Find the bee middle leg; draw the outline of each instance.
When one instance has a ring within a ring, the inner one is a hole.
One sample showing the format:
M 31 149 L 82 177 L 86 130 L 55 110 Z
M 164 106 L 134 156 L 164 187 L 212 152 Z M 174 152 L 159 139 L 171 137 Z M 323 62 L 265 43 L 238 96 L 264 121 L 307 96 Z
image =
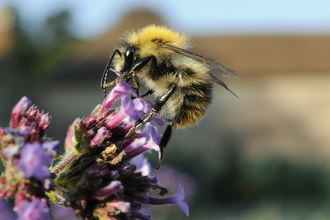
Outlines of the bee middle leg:
M 133 74 L 132 76 L 132 80 L 134 85 L 134 87 L 131 87 L 136 91 L 136 95 L 137 95 L 136 97 L 140 97 L 139 95 L 139 91 L 140 87 L 139 81 L 136 75 L 137 74 Z M 133 94 L 131 97 L 131 100 L 135 99 L 135 97 L 133 97 Z
M 154 92 L 154 90 L 150 90 L 150 88 L 146 93 L 140 96 L 141 98 L 145 97 L 149 95 L 152 95 Z
M 139 95 L 139 90 L 140 86 L 139 81 L 136 75 L 137 74 L 133 74 L 132 76 L 132 80 L 134 84 L 134 88 L 133 88 L 136 92 L 138 98 L 142 98 L 149 95 L 153 94 L 154 91 L 150 89 L 144 94 L 143 95 Z M 135 99 L 136 98 L 132 96 L 131 99 Z

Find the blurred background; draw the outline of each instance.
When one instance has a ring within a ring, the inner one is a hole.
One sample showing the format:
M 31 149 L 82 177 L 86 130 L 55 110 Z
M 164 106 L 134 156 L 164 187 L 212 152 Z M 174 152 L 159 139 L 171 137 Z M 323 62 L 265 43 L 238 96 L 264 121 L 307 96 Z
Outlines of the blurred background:
M 121 43 L 119 39 L 126 30 L 138 29 L 152 23 L 163 24 L 192 36 L 197 46 L 191 50 L 220 61 L 241 76 L 241 81 L 237 83 L 230 79 L 223 80 L 240 98 L 235 97 L 219 86 L 215 86 L 213 103 L 203 121 L 198 126 L 185 130 L 175 130 L 171 141 L 165 152 L 164 163 L 160 171 L 154 171 L 162 184 L 170 189 L 170 194 L 175 194 L 179 182 L 183 183 L 190 208 L 190 219 L 254 220 L 259 219 L 273 220 L 302 219 L 324 220 L 330 218 L 330 133 L 330 2 L 318 0 L 312 1 L 263 1 L 259 0 L 241 1 L 196 1 L 153 1 L 149 0 L 93 1 L 71 0 L 44 1 L 0 0 L 0 127 L 8 126 L 11 110 L 23 95 L 29 97 L 35 105 L 52 115 L 52 125 L 47 135 L 63 143 L 67 129 L 75 118 L 89 115 L 95 106 L 103 101 L 103 93 L 100 87 L 100 80 L 105 66 L 115 46 Z M 153 219 L 186 219 L 185 214 L 173 205 L 163 208 L 157 207 L 152 210 Z M 156 155 L 152 154 L 149 159 L 156 165 Z M 53 219 L 67 219 L 62 216 Z

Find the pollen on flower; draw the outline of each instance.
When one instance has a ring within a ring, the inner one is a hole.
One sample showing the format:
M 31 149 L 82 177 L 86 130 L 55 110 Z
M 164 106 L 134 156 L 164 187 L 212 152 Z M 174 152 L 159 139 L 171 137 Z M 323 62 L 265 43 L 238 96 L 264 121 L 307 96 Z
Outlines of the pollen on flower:
M 108 160 L 108 158 L 116 152 L 117 148 L 115 144 L 111 144 L 111 145 L 106 147 L 102 152 L 101 155 L 102 155 L 104 160 Z

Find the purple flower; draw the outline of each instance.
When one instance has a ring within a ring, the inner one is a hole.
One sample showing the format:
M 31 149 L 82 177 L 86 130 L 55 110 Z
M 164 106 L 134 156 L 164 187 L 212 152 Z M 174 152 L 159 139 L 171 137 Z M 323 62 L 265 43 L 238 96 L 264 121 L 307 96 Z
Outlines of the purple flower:
M 42 144 L 42 145 L 45 150 L 46 150 L 46 152 L 54 157 L 56 157 L 58 153 L 59 149 L 59 143 L 61 142 L 57 141 L 49 141 Z
M 150 163 L 149 163 L 147 158 L 146 158 L 141 154 L 139 154 L 139 155 L 131 159 L 131 163 L 135 165 L 136 167 L 135 173 L 141 173 L 142 176 L 148 176 L 150 175 L 151 167 Z
M 163 198 L 159 198 L 149 197 L 149 202 L 147 203 L 154 205 L 162 205 L 169 204 L 173 203 L 178 205 L 181 208 L 182 212 L 183 210 L 188 217 L 189 215 L 189 208 L 186 202 L 184 202 L 185 194 L 180 182 L 178 192 L 174 195 L 169 197 Z
M 141 98 L 137 98 L 130 102 L 130 98 L 127 96 L 123 97 L 122 98 L 122 109 L 129 117 L 135 121 L 139 119 L 141 117 L 146 113 L 150 111 L 152 107 L 152 102 L 148 101 L 145 101 L 145 100 Z M 154 115 L 151 117 L 151 121 L 155 121 L 159 126 L 163 126 L 165 124 L 161 118 L 158 117 L 160 116 Z
M 158 135 L 157 127 L 154 126 L 149 123 L 146 123 L 144 129 L 140 132 L 138 141 L 133 142 L 125 148 L 126 153 L 128 158 L 132 158 L 147 151 L 154 150 L 158 152 L 159 157 L 160 159 L 161 154 L 161 150 L 159 146 L 160 141 L 162 137 L 162 135 Z M 147 141 L 146 137 L 150 139 Z
M 8 201 L 4 200 L 0 200 L 0 219 L 7 220 L 13 220 L 17 219 L 17 216 L 16 214 L 13 210 L 12 211 L 13 207 L 12 208 Z
M 53 204 L 51 204 L 50 210 L 52 217 L 53 220 L 61 220 L 59 219 L 66 220 L 81 220 L 81 218 L 76 217 L 72 209 L 69 209 L 65 207 L 60 206 Z
M 156 177 L 150 176 L 151 166 L 142 154 L 147 151 L 156 150 L 160 153 L 159 145 L 162 135 L 158 135 L 157 127 L 148 122 L 139 131 L 130 131 L 135 122 L 152 108 L 152 103 L 141 98 L 130 99 L 131 95 L 136 96 L 136 91 L 125 82 L 121 82 L 114 87 L 102 104 L 97 106 L 89 117 L 76 119 L 69 128 L 65 142 L 66 153 L 53 162 L 54 166 L 50 167 L 53 158 L 58 156 L 59 141 L 54 141 L 44 135 L 50 124 L 51 117 L 32 106 L 30 100 L 24 97 L 13 110 L 11 122 L 11 127 L 6 129 L 0 128 L 0 142 L 1 158 L 6 166 L 5 175 L 0 177 L 0 198 L 15 197 L 15 203 L 20 219 L 50 219 L 48 204 L 50 200 L 56 203 L 72 209 L 76 215 L 84 219 L 151 219 L 149 207 L 153 204 L 178 204 L 188 216 L 188 207 L 184 200 L 184 193 L 181 187 L 176 195 L 166 198 L 156 198 L 150 197 L 150 193 L 156 191 L 162 196 L 167 193 L 166 189 L 159 184 Z M 160 117 L 155 115 L 150 119 L 160 125 L 165 124 Z M 114 102 L 119 98 L 122 102 L 120 107 L 116 109 L 111 108 Z M 49 200 L 45 193 L 49 194 Z
M 16 166 L 24 172 L 24 178 L 27 179 L 33 176 L 34 177 L 38 179 L 42 179 L 49 176 L 50 174 L 49 167 L 51 163 L 52 159 L 52 157 L 47 153 L 46 152 L 42 145 L 38 142 L 33 142 L 35 143 L 27 143 L 21 150 L 20 154 L 21 156 L 19 162 Z
M 93 139 L 91 141 L 91 145 L 90 143 L 91 147 L 92 147 L 96 146 L 100 144 L 104 141 L 104 139 L 108 137 L 108 132 L 105 127 L 101 127 L 103 128 L 98 129 L 97 133 Z
M 46 114 L 41 114 L 40 117 L 39 125 L 40 129 L 44 131 L 48 129 L 50 125 L 51 119 L 51 117 Z
M 112 201 L 114 202 L 108 202 L 106 203 L 107 207 L 113 207 L 119 210 L 124 213 L 126 213 L 130 211 L 130 203 L 128 202 L 116 201 Z
M 18 213 L 19 217 L 17 220 L 51 220 L 51 217 L 49 212 L 49 208 L 48 208 L 45 200 L 38 199 L 34 199 L 34 200 L 30 202 L 28 201 L 24 201 L 18 209 Z
M 107 96 L 103 103 L 102 102 L 102 106 L 100 110 L 99 116 L 103 116 L 106 112 L 107 113 L 110 108 L 114 102 L 115 101 L 121 97 L 129 94 L 136 96 L 136 94 L 135 90 L 130 87 L 127 83 L 123 82 L 121 82 L 115 86 Z
M 136 92 L 124 82 L 116 85 L 106 98 L 102 105 L 96 108 L 91 115 L 84 119 L 77 119 L 72 127 L 68 132 L 68 136 L 65 143 L 67 149 L 75 149 L 66 155 L 52 170 L 57 174 L 55 190 L 59 196 L 62 203 L 71 208 L 84 219 L 95 217 L 114 219 L 150 219 L 149 206 L 153 198 L 149 196 L 149 192 L 159 190 L 161 195 L 168 193 L 166 189 L 159 185 L 157 178 L 150 176 L 151 166 L 143 155 L 145 151 L 155 150 L 160 152 L 159 144 L 162 136 L 158 134 L 157 128 L 149 122 L 140 130 L 133 134 L 134 138 L 123 140 L 127 132 L 140 117 L 151 109 L 151 104 L 138 97 L 131 101 L 129 95 Z M 163 204 L 176 203 L 187 213 L 184 200 L 184 194 L 181 190 L 177 196 L 173 196 L 166 200 L 162 200 Z M 121 98 L 121 107 L 117 109 L 111 109 L 112 103 Z
M 67 131 L 67 133 L 64 144 L 64 148 L 66 152 L 70 151 L 74 145 L 75 144 L 71 142 L 75 141 L 73 130 L 73 126 L 70 126 Z
M 130 97 L 126 96 L 125 96 L 121 98 L 122 107 L 122 111 L 124 111 L 128 116 L 134 120 L 138 120 L 140 117 L 137 111 L 141 110 L 143 107 L 142 103 L 140 102 L 140 98 L 137 98 L 133 100 L 133 102 L 130 101 Z
M 31 101 L 26 97 L 22 97 L 21 99 L 16 105 L 13 109 L 11 119 L 11 127 L 13 128 L 17 128 L 22 117 L 22 112 L 26 110 L 30 105 L 31 107 Z
M 1 158 L 6 168 L 0 179 L 0 199 L 7 198 L 15 198 L 15 205 L 18 209 L 24 204 L 30 203 L 36 199 L 46 200 L 47 196 L 45 192 L 49 192 L 53 187 L 53 178 L 51 177 L 49 169 L 52 158 L 57 155 L 59 141 L 50 141 L 50 139 L 45 137 L 45 132 L 50 124 L 50 117 L 37 109 L 35 106 L 31 106 L 31 101 L 24 96 L 13 109 L 9 128 L 0 128 L 0 146 Z
M 121 182 L 119 181 L 112 181 L 109 185 L 101 189 L 97 190 L 94 194 L 94 195 L 96 199 L 101 200 L 105 199 L 105 197 L 109 196 L 114 193 L 120 190 L 122 186 Z

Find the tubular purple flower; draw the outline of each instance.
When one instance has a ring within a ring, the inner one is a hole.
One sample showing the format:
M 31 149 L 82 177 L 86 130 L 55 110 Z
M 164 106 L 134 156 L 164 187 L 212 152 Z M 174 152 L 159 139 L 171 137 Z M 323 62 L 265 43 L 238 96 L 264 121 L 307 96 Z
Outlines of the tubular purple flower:
M 149 139 L 147 142 L 143 143 L 142 141 L 138 142 L 136 141 L 132 143 L 124 149 L 127 151 L 127 157 L 131 159 L 137 155 L 144 153 L 145 151 L 154 150 L 158 152 L 158 158 L 162 157 L 161 156 L 161 150 L 159 146 L 160 141 L 162 137 L 162 135 L 158 135 L 157 127 L 156 127 L 152 125 L 148 122 L 140 133 L 139 136 L 140 140 L 146 140 L 142 138 L 144 138 L 148 137 Z
M 135 121 L 139 119 L 140 117 L 140 115 L 136 112 L 142 110 L 143 106 L 143 105 L 140 100 L 142 99 L 138 98 L 137 98 L 133 100 L 133 102 L 130 101 L 130 97 L 126 96 L 121 98 L 122 108 L 121 110 L 126 113 L 129 117 Z
M 99 112 L 99 117 L 101 117 L 105 115 L 111 107 L 114 102 L 115 101 L 121 97 L 129 94 L 136 96 L 136 94 L 135 90 L 130 87 L 126 82 L 121 82 L 116 85 L 107 96 L 103 103 L 102 102 L 101 108 Z
M 31 134 L 31 127 L 29 126 L 20 126 L 19 129 L 19 134 L 23 136 L 27 136 Z
M 45 150 L 46 150 L 46 152 L 54 157 L 56 157 L 58 153 L 59 149 L 59 143 L 61 142 L 57 141 L 49 141 L 42 144 L 42 145 Z
M 93 147 L 94 147 L 102 143 L 104 139 L 108 137 L 109 138 L 107 129 L 105 127 L 101 127 L 103 128 L 98 129 L 97 133 L 93 139 L 91 141 L 90 146 Z
M 17 128 L 20 120 L 21 120 L 22 116 L 22 112 L 26 110 L 30 105 L 31 107 L 31 101 L 26 97 L 22 97 L 21 99 L 16 105 L 13 109 L 12 111 L 11 120 L 10 126 L 13 128 Z
M 132 119 L 135 121 L 139 119 L 141 117 L 146 113 L 151 110 L 152 106 L 152 102 L 151 101 L 147 101 L 141 98 L 135 98 L 131 104 L 128 96 L 122 98 L 122 107 L 127 114 Z M 161 118 L 158 117 L 160 116 L 154 115 L 151 117 L 151 121 L 154 121 L 160 126 L 166 125 L 165 124 Z
M 94 193 L 94 197 L 98 200 L 103 200 L 107 197 L 114 193 L 119 191 L 121 189 L 122 185 L 120 181 L 112 181 L 109 185 L 103 188 L 98 190 Z
M 33 142 L 35 143 L 28 143 L 24 145 L 20 152 L 21 157 L 18 164 L 17 165 L 18 168 L 24 172 L 24 178 L 27 179 L 33 176 L 34 177 L 38 179 L 42 179 L 49 176 L 50 175 L 49 168 L 52 158 L 49 154 L 45 152 L 45 150 L 42 145 L 38 142 Z
M 113 207 L 120 210 L 120 211 L 124 213 L 128 213 L 130 210 L 130 203 L 128 202 L 116 201 L 112 201 L 114 202 L 107 202 L 106 205 L 108 207 Z
M 5 200 L 0 200 L 0 219 L 7 220 L 16 220 L 17 218 L 17 216 L 15 212 L 13 211 L 11 206 L 9 202 Z
M 124 142 L 123 146 L 122 146 L 126 153 L 125 158 L 127 159 L 131 159 L 151 149 L 143 147 L 147 142 L 147 138 L 143 137 L 133 142 L 128 141 Z
M 148 176 L 150 175 L 151 167 L 150 163 L 149 163 L 147 158 L 146 158 L 141 154 L 131 159 L 131 163 L 135 165 L 136 167 L 135 173 L 141 173 L 143 177 L 144 176 Z M 159 182 L 158 181 L 157 178 L 155 183 Z
M 43 132 L 49 128 L 51 120 L 51 117 L 49 115 L 45 114 L 41 114 L 40 116 L 39 127 Z
M 36 107 L 32 106 L 27 110 L 26 115 L 28 118 L 34 118 L 38 117 L 38 109 Z
M 45 200 L 42 200 L 37 198 L 30 202 L 28 201 L 24 201 L 18 209 L 18 214 L 19 216 L 17 220 L 51 220 L 51 217 L 49 212 L 49 208 L 48 208 Z
M 68 152 L 73 149 L 71 148 L 76 144 L 72 143 L 75 141 L 74 136 L 73 130 L 73 126 L 70 126 L 67 131 L 67 133 L 64 144 L 65 151 Z
M 89 116 L 85 121 L 86 127 L 94 126 L 92 125 L 96 123 L 97 123 L 97 119 L 95 115 L 93 115 L 93 114 Z
M 119 112 L 116 114 L 112 116 L 114 117 L 111 117 L 109 121 L 105 124 L 105 127 L 109 129 L 113 129 L 114 128 L 122 122 L 127 116 L 125 112 Z
M 173 203 L 179 205 L 179 206 L 183 212 L 184 211 L 187 216 L 189 216 L 189 208 L 186 202 L 184 202 L 185 195 L 184 192 L 183 188 L 180 182 L 178 192 L 174 195 L 169 197 L 163 198 L 161 198 L 149 197 L 149 202 L 147 203 L 154 205 L 162 205 L 169 204 Z
M 132 211 L 131 213 L 132 219 L 136 219 L 147 220 L 151 220 L 151 216 L 148 214 L 144 214 L 140 212 Z

